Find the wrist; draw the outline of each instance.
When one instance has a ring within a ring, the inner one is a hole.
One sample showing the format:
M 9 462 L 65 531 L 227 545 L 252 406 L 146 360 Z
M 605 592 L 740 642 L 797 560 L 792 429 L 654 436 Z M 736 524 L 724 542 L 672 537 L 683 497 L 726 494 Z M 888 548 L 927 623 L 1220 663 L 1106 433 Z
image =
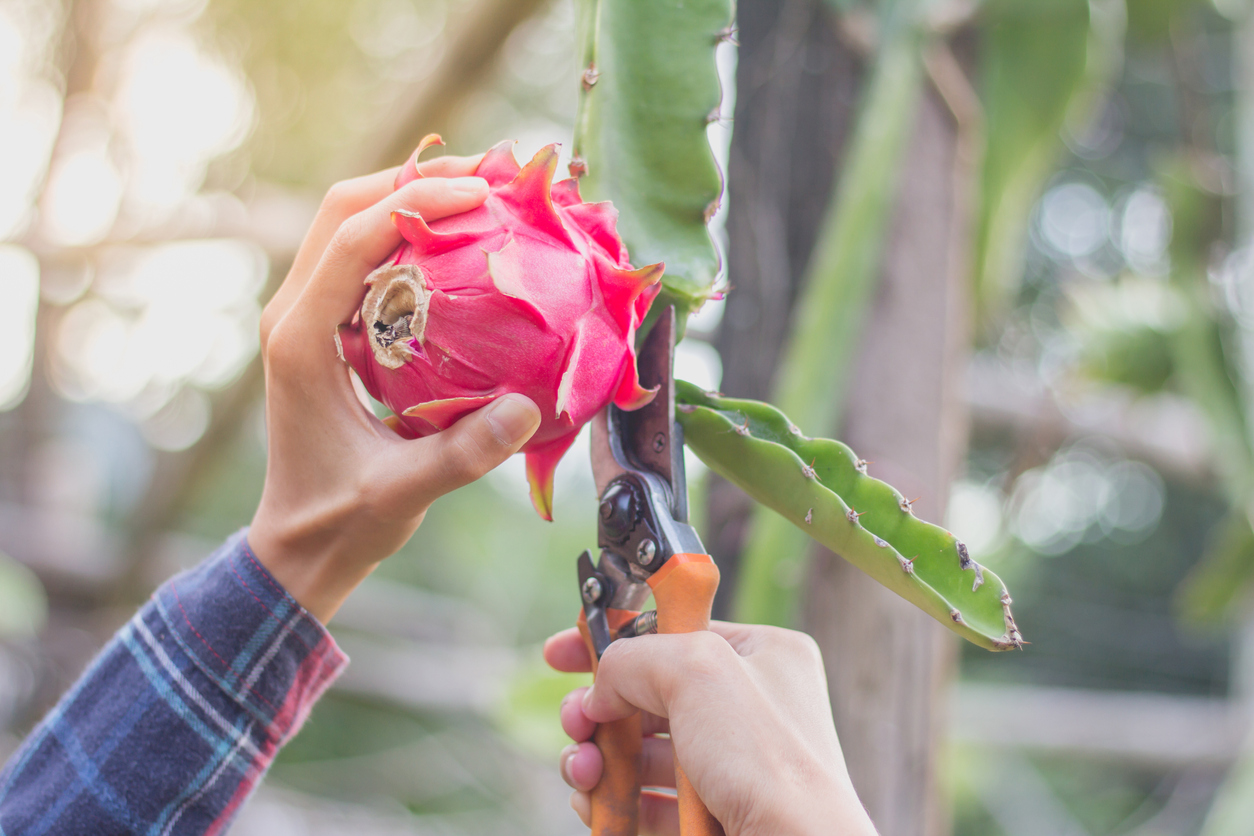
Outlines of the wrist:
M 348 596 L 374 569 L 379 563 L 352 560 L 335 531 L 301 533 L 290 528 L 272 524 L 271 519 L 260 508 L 248 533 L 248 543 L 257 559 L 284 589 L 307 611 L 325 625 L 332 617 Z
M 774 802 L 762 810 L 763 814 L 754 823 L 747 823 L 740 836 L 775 836 L 782 833 L 791 836 L 876 836 L 875 828 L 848 778 L 822 775 L 811 781 L 790 783 L 786 791 L 775 794 Z

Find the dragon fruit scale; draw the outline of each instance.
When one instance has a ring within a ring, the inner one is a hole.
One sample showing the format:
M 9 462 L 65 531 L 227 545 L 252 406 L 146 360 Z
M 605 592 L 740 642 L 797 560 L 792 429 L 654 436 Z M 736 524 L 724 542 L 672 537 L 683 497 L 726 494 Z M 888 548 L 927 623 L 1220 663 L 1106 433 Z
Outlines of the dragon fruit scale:
M 428 223 L 416 214 L 395 213 L 393 219 L 405 241 L 366 281 L 368 287 L 361 309 L 336 333 L 342 355 L 371 395 L 399 415 L 402 434 L 419 437 L 443 430 L 465 415 L 506 393 L 522 393 L 539 405 L 543 421 L 523 448 L 532 502 L 540 516 L 551 521 L 553 473 L 582 426 L 611 401 L 627 410 L 646 405 L 655 394 L 639 385 L 634 348 L 635 335 L 661 285 L 662 263 L 634 270 L 616 230 L 617 212 L 610 203 L 582 203 L 575 179 L 551 183 L 557 164 L 557 145 L 547 146 L 520 169 L 509 141 L 497 144 L 484 156 L 475 173 L 489 182 L 489 196 L 481 208 Z M 396 188 L 419 177 L 415 154 L 397 176 Z M 431 135 L 418 151 L 441 141 Z

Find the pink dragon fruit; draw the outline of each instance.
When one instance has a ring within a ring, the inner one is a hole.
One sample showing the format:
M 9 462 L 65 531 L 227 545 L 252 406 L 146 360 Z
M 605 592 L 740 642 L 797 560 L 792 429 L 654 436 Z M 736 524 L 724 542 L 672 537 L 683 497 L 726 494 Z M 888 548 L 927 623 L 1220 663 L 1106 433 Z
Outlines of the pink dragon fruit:
M 611 401 L 625 409 L 641 408 L 655 395 L 638 383 L 634 336 L 660 286 L 662 263 L 634 270 L 616 230 L 617 212 L 610 203 L 583 203 L 574 178 L 551 184 L 557 162 L 557 145 L 547 146 L 520 170 L 507 140 L 489 150 L 475 172 L 490 184 L 489 198 L 481 208 L 427 224 L 418 214 L 397 213 L 392 218 L 406 241 L 367 279 L 368 290 L 359 313 L 337 332 L 342 354 L 369 392 L 399 415 L 403 433 L 417 437 L 433 434 L 505 393 L 523 393 L 540 407 L 543 422 L 524 448 L 532 501 L 540 516 L 551 521 L 553 473 L 582 426 Z M 415 154 L 398 175 L 396 188 L 418 177 Z M 425 139 L 419 149 L 442 142 L 435 136 Z

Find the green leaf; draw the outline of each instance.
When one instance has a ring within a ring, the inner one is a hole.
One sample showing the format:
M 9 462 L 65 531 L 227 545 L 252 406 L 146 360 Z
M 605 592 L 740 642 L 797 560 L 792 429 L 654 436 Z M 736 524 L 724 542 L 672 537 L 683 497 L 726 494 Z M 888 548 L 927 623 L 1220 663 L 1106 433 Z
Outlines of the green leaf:
M 1254 819 L 1254 744 L 1254 739 L 1247 739 L 1244 753 L 1230 771 L 1221 786 L 1200 832 L 1200 836 L 1246 836 L 1250 831 L 1250 824 Z
M 1090 54 L 1102 55 L 1116 48 L 1094 34 L 1088 0 L 995 0 L 986 5 L 980 18 L 982 99 L 985 119 L 985 141 L 975 269 L 977 303 L 982 312 L 998 309 L 1019 280 L 1030 211 L 1063 148 L 1059 134 L 1078 94 L 1095 86 L 1110 72 L 1111 60 L 1090 62 Z
M 1178 613 L 1184 619 L 1196 624 L 1212 626 L 1226 622 L 1230 617 L 1240 614 L 1240 609 L 1247 601 L 1251 584 L 1254 580 L 1254 534 L 1248 516 L 1239 509 L 1234 509 L 1217 527 L 1217 532 L 1198 563 L 1189 573 L 1177 589 L 1175 602 Z
M 1127 3 L 1127 26 L 1129 39 L 1145 43 L 1163 43 L 1170 39 L 1172 21 L 1183 17 L 1198 7 L 1204 5 L 1204 0 L 1135 0 Z
M 904 496 L 886 483 L 868 476 L 865 464 L 845 445 L 835 440 L 806 438 L 781 411 L 765 403 L 714 396 L 687 382 L 677 381 L 678 419 L 683 426 L 686 444 L 710 467 L 807 534 L 971 642 L 993 651 L 1019 648 L 1023 643 L 1010 611 L 1011 598 L 999 577 L 970 558 L 964 545 L 945 529 L 917 519 Z
M 717 113 L 721 96 L 714 51 L 720 41 L 730 36 L 733 14 L 731 0 L 584 0 L 582 27 L 582 87 L 574 139 L 575 166 L 587 165 L 579 185 L 585 201 L 611 200 L 619 211 L 618 229 L 636 266 L 665 261 L 662 294 L 652 311 L 675 303 L 681 324 L 711 296 L 719 268 L 718 257 L 707 229 L 707 220 L 719 203 L 722 182 L 705 130 Z
M 1234 615 L 1249 596 L 1254 579 L 1254 538 L 1247 511 L 1254 496 L 1254 458 L 1245 403 L 1239 383 L 1241 376 L 1233 345 L 1235 326 L 1230 314 L 1215 304 L 1208 274 L 1212 245 L 1223 240 L 1222 197 L 1201 185 L 1188 158 L 1180 156 L 1160 161 L 1160 183 L 1172 213 L 1171 284 L 1181 297 L 1182 325 L 1172 334 L 1171 347 L 1175 382 L 1205 414 L 1211 430 L 1214 463 L 1232 510 L 1207 554 L 1179 587 L 1177 600 L 1181 615 L 1203 623 Z
M 1083 346 L 1082 362 L 1086 373 L 1094 379 L 1128 386 L 1143 393 L 1155 393 L 1164 389 L 1173 372 L 1170 335 L 1151 327 L 1144 326 L 1118 331 L 1095 332 L 1089 335 Z
M 1067 290 L 1069 304 L 1064 317 L 1066 331 L 1077 338 L 1080 348 L 1080 365 L 1086 375 L 1096 380 L 1128 386 L 1142 393 L 1154 393 L 1162 391 L 1175 373 L 1173 342 L 1176 333 L 1183 324 L 1187 303 L 1182 294 L 1161 280 L 1124 276 L 1114 283 L 1078 285 Z
M 0 638 L 30 637 L 38 633 L 45 623 L 47 614 L 47 599 L 41 583 L 29 568 L 0 552 Z
M 1169 249 L 1172 267 L 1170 282 L 1179 293 L 1182 301 L 1182 325 L 1172 334 L 1172 357 L 1176 383 L 1204 412 L 1211 427 L 1215 463 L 1233 506 L 1242 508 L 1254 495 L 1254 454 L 1242 393 L 1237 383 L 1241 377 L 1234 347 L 1235 325 L 1230 314 L 1215 303 L 1208 273 L 1213 244 L 1223 240 L 1223 198 L 1199 183 L 1188 159 L 1179 156 L 1160 163 L 1160 182 L 1172 214 L 1172 236 Z

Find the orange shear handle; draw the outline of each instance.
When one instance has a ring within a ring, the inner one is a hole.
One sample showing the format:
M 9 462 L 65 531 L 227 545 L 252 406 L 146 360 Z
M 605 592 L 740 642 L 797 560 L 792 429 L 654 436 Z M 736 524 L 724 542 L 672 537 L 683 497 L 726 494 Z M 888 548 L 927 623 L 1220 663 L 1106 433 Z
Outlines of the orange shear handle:
M 604 766 L 601 779 L 591 793 L 591 832 L 597 836 L 637 836 L 641 784 L 642 730 L 640 713 L 614 722 L 599 724 L 593 738 L 602 754 Z M 581 611 L 577 624 L 592 661 L 594 680 L 596 675 L 598 661 L 585 615 Z M 623 625 L 637 616 L 636 612 L 610 609 L 607 613 L 610 629 L 615 634 Z
M 657 607 L 659 633 L 682 633 L 708 630 L 712 605 L 719 582 L 719 571 L 709 555 L 681 553 L 672 556 L 649 580 Z M 724 836 L 724 829 L 708 810 L 688 779 L 680 763 L 676 760 L 675 765 L 681 836 Z

